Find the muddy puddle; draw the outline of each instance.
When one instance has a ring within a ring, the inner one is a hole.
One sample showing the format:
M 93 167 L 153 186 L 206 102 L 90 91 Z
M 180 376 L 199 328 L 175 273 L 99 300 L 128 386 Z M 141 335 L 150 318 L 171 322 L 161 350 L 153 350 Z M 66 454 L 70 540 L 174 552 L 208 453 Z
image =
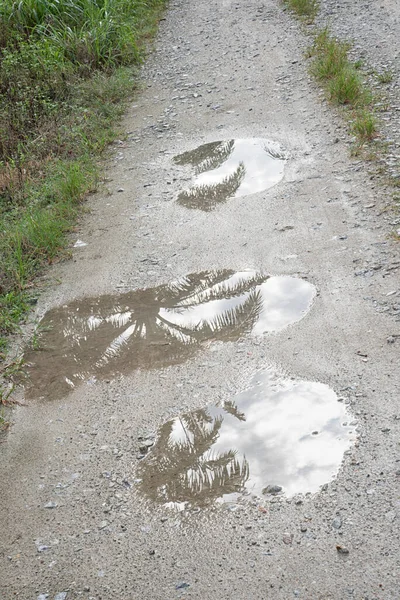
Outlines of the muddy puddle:
M 155 444 L 140 464 L 137 475 L 140 492 L 148 499 L 178 509 L 209 506 L 216 502 L 237 502 L 240 496 L 252 494 L 263 498 L 283 494 L 289 497 L 299 493 L 315 492 L 337 474 L 344 454 L 355 438 L 355 427 L 347 424 L 352 419 L 332 389 L 321 383 L 284 379 L 269 369 L 256 374 L 248 388 L 220 406 L 212 406 L 176 417 L 161 427 Z
M 278 331 L 302 318 L 309 310 L 315 296 L 315 286 L 301 279 L 289 276 L 270 276 L 251 271 L 214 270 L 194 273 L 166 285 L 115 295 L 108 295 L 76 301 L 48 312 L 39 324 L 36 348 L 26 352 L 25 359 L 29 376 L 26 390 L 27 396 L 55 398 L 63 395 L 83 382 L 91 385 L 98 379 L 106 379 L 138 369 L 156 369 L 180 363 L 194 356 L 201 347 L 213 341 L 235 341 L 247 335 L 260 335 L 264 333 Z
M 247 196 L 267 189 L 278 183 L 282 179 L 285 161 L 285 155 L 279 145 L 266 139 L 253 138 L 251 139 L 236 139 L 214 142 L 203 145 L 192 151 L 186 152 L 175 157 L 174 162 L 179 165 L 188 165 L 192 167 L 194 172 L 194 179 L 192 187 L 178 195 L 177 202 L 185 207 L 209 211 L 231 198 Z

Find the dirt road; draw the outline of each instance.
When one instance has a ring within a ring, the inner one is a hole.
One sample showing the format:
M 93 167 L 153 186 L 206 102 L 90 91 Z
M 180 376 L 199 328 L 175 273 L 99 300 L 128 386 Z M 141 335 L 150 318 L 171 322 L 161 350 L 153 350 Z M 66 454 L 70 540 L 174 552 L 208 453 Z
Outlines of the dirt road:
M 361 161 L 350 160 L 345 130 L 309 78 L 302 54 L 306 41 L 295 22 L 276 1 L 172 0 L 161 27 L 156 49 L 143 70 L 143 88 L 126 117 L 127 140 L 116 144 L 106 170 L 104 190 L 93 198 L 77 234 L 73 260 L 54 267 L 37 309 L 38 318 L 46 315 L 35 350 L 28 355 L 34 388 L 26 388 L 26 402 L 15 410 L 13 427 L 1 449 L 1 598 L 122 600 L 213 599 L 398 600 L 400 596 L 399 541 L 400 422 L 399 395 L 399 252 L 378 215 L 385 200 Z

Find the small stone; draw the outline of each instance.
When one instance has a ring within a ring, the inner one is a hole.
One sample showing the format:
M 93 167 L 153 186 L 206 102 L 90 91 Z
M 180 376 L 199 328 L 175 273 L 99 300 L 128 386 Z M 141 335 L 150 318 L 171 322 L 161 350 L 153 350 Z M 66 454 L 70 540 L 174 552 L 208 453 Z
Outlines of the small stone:
M 117 189 L 117 192 L 122 193 L 120 192 L 124 192 L 124 188 L 121 187 Z
M 293 541 L 293 534 L 287 533 L 288 532 L 284 533 L 282 538 L 283 542 L 287 545 L 291 545 Z
M 282 487 L 277 485 L 267 485 L 262 491 L 263 494 L 268 494 L 275 495 L 281 492 L 282 491 Z
M 390 344 L 394 344 L 395 342 L 395 338 L 393 336 L 389 336 L 387 339 L 387 343 Z
M 349 549 L 346 547 L 340 545 L 336 545 L 337 552 L 344 555 L 348 555 L 349 553 Z
M 55 595 L 54 600 L 65 600 L 67 597 L 67 592 L 60 592 Z
M 53 509 L 57 507 L 58 506 L 56 502 L 51 501 L 47 503 L 44 506 L 44 508 L 49 509 Z
M 190 587 L 190 584 L 189 584 L 185 582 L 181 582 L 177 584 L 176 583 L 175 588 L 176 590 L 183 589 Z
M 307 528 L 308 529 L 306 525 L 304 524 L 303 523 L 300 527 L 300 531 L 303 533 L 307 532 Z
M 342 526 L 342 519 L 338 516 L 334 518 L 332 522 L 332 527 L 336 529 L 340 529 Z

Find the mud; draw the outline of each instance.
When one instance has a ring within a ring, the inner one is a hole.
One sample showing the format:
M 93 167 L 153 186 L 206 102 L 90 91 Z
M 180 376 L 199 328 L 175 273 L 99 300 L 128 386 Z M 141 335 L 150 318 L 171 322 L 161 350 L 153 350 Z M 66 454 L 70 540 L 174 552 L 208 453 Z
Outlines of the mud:
M 270 369 L 256 374 L 247 389 L 228 400 L 221 406 L 213 405 L 177 417 L 161 426 L 155 446 L 149 448 L 150 456 L 144 459 L 138 471 L 141 492 L 153 501 L 182 510 L 198 506 L 204 508 L 218 501 L 237 503 L 241 494 L 259 496 L 281 493 L 288 497 L 298 494 L 314 493 L 336 475 L 344 455 L 355 438 L 355 424 L 342 401 L 328 386 L 313 382 L 286 380 Z
M 280 330 L 300 320 L 309 311 L 316 293 L 314 285 L 295 277 L 263 275 L 254 271 L 235 272 L 231 270 L 196 272 L 166 285 L 121 294 L 82 299 L 48 312 L 39 324 L 35 349 L 26 352 L 24 358 L 29 379 L 26 385 L 26 397 L 58 398 L 82 383 L 93 384 L 99 379 L 108 379 L 140 369 L 158 369 L 183 362 L 193 357 L 195 353 L 212 341 L 236 341 L 247 335 L 259 335 Z
M 270 188 L 282 179 L 285 160 L 285 154 L 278 144 L 262 139 L 236 139 L 209 143 L 179 155 L 174 158 L 175 163 L 179 165 L 192 165 L 195 176 L 193 184 L 188 190 L 180 193 L 177 199 L 178 203 L 188 208 L 195 208 L 205 211 L 209 211 L 231 198 L 247 196 Z

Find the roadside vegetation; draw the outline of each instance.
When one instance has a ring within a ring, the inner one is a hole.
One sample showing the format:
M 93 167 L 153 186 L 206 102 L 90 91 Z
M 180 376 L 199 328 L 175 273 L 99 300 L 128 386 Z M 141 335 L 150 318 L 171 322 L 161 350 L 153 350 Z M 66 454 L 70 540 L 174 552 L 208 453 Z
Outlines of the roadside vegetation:
M 349 130 L 355 137 L 356 141 L 352 150 L 352 155 L 372 159 L 377 155 L 379 132 L 379 122 L 374 110 L 374 105 L 377 99 L 366 82 L 368 75 L 362 71 L 362 61 L 353 62 L 348 56 L 353 44 L 338 39 L 330 32 L 329 28 L 309 27 L 306 32 L 314 39 L 306 54 L 307 58 L 311 58 L 310 72 L 323 87 L 327 98 L 332 104 L 342 107 L 343 113 L 349 124 Z M 300 19 L 308 25 L 312 25 L 319 11 L 319 4 L 317 0 L 283 0 L 284 4 L 290 8 Z M 374 73 L 376 81 L 382 85 L 392 82 L 393 74 L 390 70 L 380 73 Z
M 0 0 L 0 362 L 6 358 L 7 336 L 16 329 L 31 305 L 35 303 L 34 280 L 45 266 L 57 259 L 65 247 L 67 233 L 73 226 L 85 195 L 96 189 L 99 173 L 96 161 L 101 153 L 115 137 L 115 128 L 125 108 L 125 102 L 135 90 L 137 69 L 143 58 L 149 40 L 154 34 L 165 0 Z
M 328 101 L 342 109 L 341 111 L 348 124 L 349 131 L 355 138 L 350 154 L 371 161 L 381 162 L 375 172 L 383 177 L 383 183 L 398 190 L 400 180 L 387 173 L 382 161 L 387 151 L 387 145 L 380 139 L 378 110 L 385 110 L 385 102 L 380 91 L 372 91 L 372 87 L 382 88 L 392 82 L 394 76 L 392 70 L 366 72 L 362 61 L 352 61 L 349 57 L 352 47 L 351 43 L 336 38 L 327 27 L 323 28 L 315 26 L 314 22 L 319 12 L 319 0 L 282 0 L 283 4 L 287 7 L 307 26 L 305 31 L 312 38 L 312 42 L 306 53 L 306 57 L 310 59 L 310 72 L 323 88 Z M 393 194 L 393 209 L 397 214 L 400 209 L 398 191 Z M 400 229 L 393 233 L 394 238 L 400 241 Z
M 284 0 L 285 4 L 299 17 L 303 20 L 308 23 L 312 23 L 318 13 L 319 7 L 319 0 Z
M 373 140 L 377 134 L 377 122 L 373 110 L 373 95 L 364 81 L 358 64 L 351 62 L 348 56 L 351 45 L 332 36 L 327 27 L 317 33 L 308 54 L 313 60 L 310 70 L 316 79 L 321 82 L 328 98 L 333 104 L 345 107 L 350 111 L 346 114 L 349 120 L 351 132 L 356 136 L 359 145 Z

